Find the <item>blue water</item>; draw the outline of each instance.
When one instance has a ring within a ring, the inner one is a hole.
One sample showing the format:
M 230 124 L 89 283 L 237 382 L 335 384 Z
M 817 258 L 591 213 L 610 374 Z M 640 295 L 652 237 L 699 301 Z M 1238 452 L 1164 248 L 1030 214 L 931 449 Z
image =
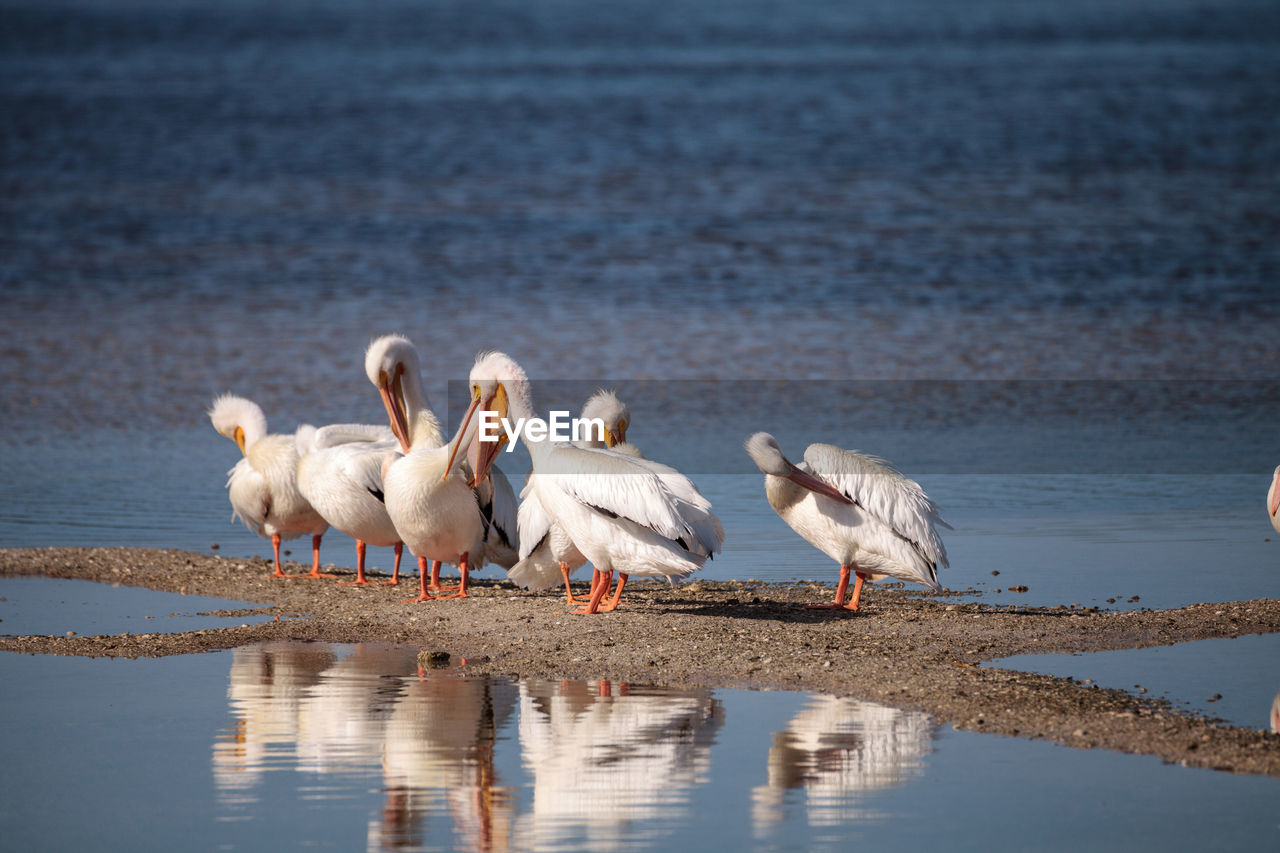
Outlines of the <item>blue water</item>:
M 1258 849 L 1273 845 L 1280 830 L 1272 807 L 1280 781 L 1167 766 L 1152 758 L 1069 750 L 1044 743 L 959 732 L 935 725 L 924 715 L 831 696 L 727 690 L 675 690 L 597 681 L 545 682 L 466 675 L 466 667 L 418 671 L 413 648 L 297 643 L 153 660 L 95 660 L 0 655 L 0 677 L 26 689 L 2 694 L 0 830 L 14 849 L 174 849 L 198 841 L 206 849 L 610 850 L 705 849 L 846 849 L 850 844 L 947 849 Z M 76 700 L 88 689 L 97 697 L 92 705 Z
M 262 608 L 259 604 L 78 580 L 37 577 L 0 577 L 0 634 L 15 636 L 78 634 L 82 635 L 171 633 L 202 630 L 266 621 L 271 615 L 240 613 L 213 616 L 209 611 L 237 611 Z
M 1117 650 L 1073 655 L 1055 654 L 1014 656 L 993 661 L 991 666 L 1060 676 L 1156 698 L 1166 698 L 1177 708 L 1224 721 L 1235 726 L 1258 729 L 1270 729 L 1272 705 L 1280 691 L 1280 635 L 1268 634 L 1180 643 L 1163 647 Z M 1224 609 L 1222 618 L 1230 618 L 1231 612 Z

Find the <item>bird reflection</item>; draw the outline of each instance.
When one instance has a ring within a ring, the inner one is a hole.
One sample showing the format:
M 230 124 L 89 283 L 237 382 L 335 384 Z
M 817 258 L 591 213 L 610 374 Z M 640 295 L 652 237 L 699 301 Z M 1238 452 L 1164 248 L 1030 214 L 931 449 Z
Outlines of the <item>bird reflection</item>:
M 816 696 L 779 732 L 775 732 L 768 760 L 768 784 L 753 790 L 753 822 L 757 837 L 765 834 L 784 819 L 784 803 L 788 790 L 803 790 L 809 823 L 814 826 L 837 826 L 876 817 L 861 803 L 859 795 L 904 783 L 922 770 L 922 758 L 930 752 L 935 725 L 927 715 L 842 697 Z
M 228 694 L 236 723 L 213 744 L 214 777 L 223 802 L 231 806 L 258 803 L 253 791 L 267 770 L 291 769 L 312 773 L 381 775 L 385 800 L 381 815 L 368 826 L 367 847 L 374 851 L 423 847 L 429 817 L 443 813 L 452 816 L 459 845 L 478 851 L 505 850 L 510 833 L 512 795 L 500 785 L 493 763 L 496 734 L 516 707 L 517 689 L 507 681 L 461 677 L 456 670 L 419 670 L 415 648 L 380 645 L 359 645 L 343 656 L 325 644 L 285 643 L 234 650 Z
M 468 849 L 482 851 L 507 850 L 515 798 L 510 790 L 499 783 L 494 767 L 494 751 L 497 734 L 516 706 L 517 691 L 510 682 L 486 678 L 467 678 L 425 669 L 411 682 L 389 717 L 383 742 L 382 765 L 387 797 L 380 825 L 371 828 L 369 849 L 400 849 L 420 847 L 425 841 L 419 835 L 426 814 L 443 804 L 452 817 Z
M 325 645 L 279 643 L 237 649 L 233 651 L 228 699 L 236 718 L 233 730 L 216 741 L 213 748 L 213 771 L 217 788 L 225 797 L 233 792 L 251 788 L 260 783 L 262 773 L 291 758 L 298 739 L 300 710 L 308 689 L 318 683 L 322 672 L 334 663 L 336 655 Z
M 514 681 L 467 675 L 467 668 L 420 669 L 416 648 L 385 645 L 332 646 L 320 643 L 280 643 L 234 650 L 228 697 L 235 724 L 212 744 L 213 772 L 222 806 L 250 817 L 263 807 L 262 788 L 283 778 L 267 771 L 301 771 L 325 780 L 296 786 L 311 800 L 349 796 L 349 790 L 381 790 L 382 804 L 366 819 L 367 850 L 459 848 L 485 852 L 512 849 L 611 849 L 674 832 L 697 817 L 691 812 L 711 774 L 712 747 L 726 719 L 722 703 L 710 689 L 671 690 L 606 681 Z M 783 730 L 775 733 L 768 757 L 768 782 L 751 791 L 753 827 L 759 837 L 799 819 L 817 827 L 847 825 L 873 817 L 864 794 L 906 782 L 921 771 L 935 728 L 928 716 L 849 699 L 813 696 Z M 499 749 L 513 749 L 515 729 L 523 768 L 520 793 L 501 779 Z M 803 792 L 804 812 L 791 815 L 794 792 Z
M 1280 733 L 1280 692 L 1278 692 L 1273 701 L 1270 711 L 1270 730 L 1274 733 Z
M 533 799 L 530 811 L 519 819 L 515 845 L 522 849 L 562 848 L 577 839 L 593 850 L 615 847 L 636 831 L 633 822 L 647 822 L 647 829 L 676 826 L 687 810 L 688 789 L 706 781 L 710 767 L 710 747 L 724 719 L 722 704 L 707 690 L 680 691 L 633 688 L 624 683 L 527 681 L 520 684 L 519 736 L 524 763 L 532 778 Z

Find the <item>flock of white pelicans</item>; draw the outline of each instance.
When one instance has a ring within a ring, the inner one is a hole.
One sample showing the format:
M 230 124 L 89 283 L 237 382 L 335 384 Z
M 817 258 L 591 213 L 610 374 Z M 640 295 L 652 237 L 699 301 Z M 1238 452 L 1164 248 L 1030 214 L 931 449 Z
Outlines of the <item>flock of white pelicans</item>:
M 575 443 L 524 434 L 532 465 L 519 501 L 495 461 L 507 438 L 488 440 L 480 432 L 481 414 L 528 421 L 536 417 L 529 378 L 516 360 L 500 352 L 480 353 L 469 375 L 471 401 L 453 438 L 448 443 L 425 397 L 415 345 L 402 335 L 375 339 L 366 352 L 364 370 L 385 404 L 390 427 L 355 424 L 299 427 L 294 435 L 269 434 L 262 408 L 245 398 L 224 394 L 208 412 L 216 431 L 236 442 L 243 454 L 227 481 L 234 516 L 273 543 L 276 577 L 330 577 L 320 572 L 319 549 L 322 534 L 331 526 L 357 541 L 357 586 L 371 583 L 365 576 L 365 546 L 395 547 L 395 566 L 389 584 L 397 584 L 403 546 L 418 560 L 421 590 L 414 602 L 467 596 L 468 570 L 497 562 L 521 588 L 544 591 L 563 583 L 567 602 L 587 614 L 616 609 L 629 576 L 683 578 L 700 568 L 724 543 L 724 528 L 692 481 L 672 467 L 646 459 L 625 440 L 630 413 L 612 392 L 598 391 L 586 404 L 581 417 L 603 422 L 603 433 Z M 790 463 L 771 434 L 759 432 L 746 439 L 745 450 L 764 474 L 766 500 L 799 535 L 841 565 L 834 602 L 821 607 L 857 611 L 863 583 L 888 577 L 940 589 L 935 570 L 949 563 L 936 527 L 947 526 L 920 486 L 878 458 L 824 444 L 810 444 L 800 465 Z M 313 560 L 310 574 L 287 576 L 280 565 L 280 541 L 312 534 Z M 570 575 L 589 562 L 594 569 L 588 599 L 574 598 Z M 452 587 L 439 583 L 442 563 L 458 566 L 461 580 Z

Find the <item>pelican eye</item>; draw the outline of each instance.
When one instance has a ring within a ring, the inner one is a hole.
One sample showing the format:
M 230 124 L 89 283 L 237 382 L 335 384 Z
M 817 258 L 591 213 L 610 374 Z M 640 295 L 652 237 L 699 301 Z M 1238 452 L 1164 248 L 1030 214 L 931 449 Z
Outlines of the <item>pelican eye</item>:
M 472 400 L 479 400 L 481 396 L 481 390 L 480 385 L 476 384 L 472 386 Z

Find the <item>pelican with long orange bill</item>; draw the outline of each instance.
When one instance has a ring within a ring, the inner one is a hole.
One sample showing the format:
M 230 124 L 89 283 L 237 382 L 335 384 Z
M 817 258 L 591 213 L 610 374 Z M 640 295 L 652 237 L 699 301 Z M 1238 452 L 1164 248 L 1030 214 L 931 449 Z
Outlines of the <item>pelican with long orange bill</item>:
M 492 491 L 487 501 L 470 486 L 466 472 L 451 468 L 451 444 L 443 444 L 439 423 L 427 405 L 425 393 L 420 386 L 417 350 L 407 338 L 392 334 L 374 341 L 366 352 L 366 374 L 384 402 L 391 425 L 403 452 L 389 454 L 383 462 L 382 475 L 384 505 L 401 539 L 418 561 L 420 574 L 420 595 L 411 601 L 426 601 L 438 598 L 467 597 L 469 570 L 483 566 L 497 551 L 499 544 L 493 533 L 496 521 L 484 513 L 486 505 L 492 513 L 497 500 Z M 439 563 L 458 564 L 461 578 L 457 588 L 446 589 L 439 586 Z M 510 520 L 510 541 L 514 543 L 514 520 Z M 509 548 L 514 563 L 514 545 Z M 513 492 L 508 501 L 514 506 Z

